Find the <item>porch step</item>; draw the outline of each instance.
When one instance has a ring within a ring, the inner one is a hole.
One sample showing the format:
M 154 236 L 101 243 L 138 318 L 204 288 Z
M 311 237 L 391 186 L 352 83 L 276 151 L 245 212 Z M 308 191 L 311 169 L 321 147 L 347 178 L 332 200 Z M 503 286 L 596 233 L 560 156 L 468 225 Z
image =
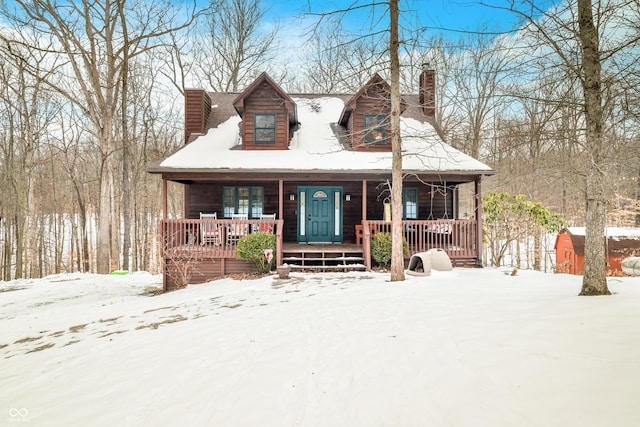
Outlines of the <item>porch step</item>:
M 482 267 L 476 262 L 478 261 L 474 258 L 453 258 L 451 259 L 453 267 L 470 268 L 478 268 Z
M 338 245 L 328 246 L 320 248 L 316 246 L 299 246 L 295 250 L 283 251 L 283 262 L 291 266 L 292 271 L 312 271 L 319 272 L 342 271 L 361 271 L 366 270 L 362 249 L 343 249 Z
M 365 271 L 367 266 L 360 264 L 336 265 L 315 265 L 317 266 L 309 265 L 304 266 L 300 265 L 289 264 L 292 271 L 302 271 L 300 272 L 309 271 L 323 272 L 338 271 L 346 272 L 349 271 Z

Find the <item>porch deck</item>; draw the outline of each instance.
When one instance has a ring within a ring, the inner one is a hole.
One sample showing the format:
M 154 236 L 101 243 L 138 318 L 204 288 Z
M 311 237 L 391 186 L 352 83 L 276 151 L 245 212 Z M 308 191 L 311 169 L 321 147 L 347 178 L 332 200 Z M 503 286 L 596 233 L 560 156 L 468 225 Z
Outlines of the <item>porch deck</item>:
M 280 264 L 284 262 L 283 253 L 295 254 L 334 253 L 355 253 L 364 255 L 367 268 L 371 267 L 366 257 L 370 255 L 371 240 L 378 232 L 391 232 L 391 223 L 377 220 L 373 221 L 366 220 L 356 226 L 356 241 L 331 244 L 302 244 L 284 241 L 282 236 L 283 220 L 217 220 L 171 219 L 162 221 L 161 228 L 164 258 L 219 259 L 236 259 L 237 235 L 230 236 L 229 231 L 244 227 L 246 234 L 257 231 L 269 231 L 276 234 L 277 246 L 276 261 Z M 476 220 L 404 220 L 403 225 L 403 234 L 409 246 L 409 255 L 433 248 L 443 248 L 453 261 L 471 260 L 479 258 L 477 237 Z M 204 240 L 202 230 L 217 230 L 215 235 Z
M 230 230 L 245 229 L 247 234 L 256 231 L 268 231 L 276 234 L 276 250 L 275 257 L 277 266 L 287 262 L 294 270 L 305 271 L 331 271 L 370 270 L 372 261 L 371 256 L 371 241 L 377 232 L 391 232 L 391 223 L 383 221 L 371 221 L 365 220 L 356 226 L 356 241 L 330 244 L 302 244 L 295 242 L 284 242 L 282 234 L 284 220 L 216 220 L 172 219 L 161 221 L 162 252 L 166 269 L 180 269 L 184 264 L 193 266 L 203 281 L 228 274 L 253 271 L 252 263 L 236 259 L 236 246 L 239 236 L 230 234 Z M 476 220 L 405 220 L 403 224 L 403 234 L 409 246 L 408 258 L 413 254 L 433 248 L 440 248 L 446 251 L 455 266 L 477 266 L 480 258 Z M 203 231 L 217 230 L 217 234 L 209 235 L 204 239 Z

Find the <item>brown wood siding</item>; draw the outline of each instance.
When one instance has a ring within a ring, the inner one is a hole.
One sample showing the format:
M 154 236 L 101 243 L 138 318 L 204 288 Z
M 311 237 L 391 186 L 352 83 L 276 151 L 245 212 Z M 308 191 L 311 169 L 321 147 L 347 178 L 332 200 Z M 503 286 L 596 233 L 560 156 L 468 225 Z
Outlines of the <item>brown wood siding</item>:
M 437 189 L 419 182 L 405 182 L 402 186 L 406 188 L 413 187 L 418 189 L 418 219 L 428 220 L 445 219 L 454 219 L 454 201 L 453 192 L 450 188 L 444 195 L 444 188 Z M 379 182 L 367 181 L 367 219 L 372 220 L 379 220 L 384 219 L 384 199 L 390 196 L 390 192 L 387 186 Z
M 361 222 L 362 201 L 361 192 L 362 184 L 358 181 L 350 182 L 318 181 L 313 183 L 305 182 L 286 182 L 283 186 L 283 218 L 284 222 L 283 235 L 284 241 L 297 241 L 298 220 L 297 216 L 298 200 L 297 196 L 298 186 L 342 186 L 344 194 L 351 194 L 351 202 L 343 202 L 343 238 L 345 242 L 355 242 L 355 225 Z M 198 219 L 200 212 L 211 213 L 216 212 L 222 219 L 222 200 L 223 186 L 262 186 L 264 190 L 264 213 L 276 213 L 279 220 L 278 203 L 278 182 L 257 183 L 253 182 L 231 181 L 227 183 L 209 182 L 199 182 L 188 185 L 186 190 L 189 195 L 189 201 L 187 218 Z M 296 194 L 296 200 L 290 200 L 289 194 Z M 370 199 L 369 204 L 374 203 Z
M 265 82 L 254 90 L 250 95 L 245 98 L 244 105 L 242 140 L 243 149 L 248 150 L 277 150 L 288 149 L 289 141 L 289 122 L 287 109 L 285 107 L 285 100 L 280 97 L 273 87 Z M 253 144 L 254 128 L 254 114 L 266 113 L 276 113 L 276 144 Z
M 349 117 L 347 124 L 347 134 L 348 132 L 349 141 L 352 147 L 355 143 L 354 142 L 355 135 L 354 126 L 354 117 L 352 113 Z
M 187 144 L 192 133 L 196 133 L 200 134 L 204 133 L 211 109 L 211 100 L 208 94 L 203 89 L 185 89 L 185 110 L 184 114 L 185 130 L 185 144 Z
M 391 144 L 389 126 L 387 125 L 386 135 L 387 139 L 385 144 L 364 144 L 364 116 L 369 115 L 380 114 L 390 116 L 390 109 L 389 94 L 383 87 L 375 86 L 366 91 L 361 97 L 357 99 L 356 105 L 350 117 L 350 128 L 352 149 L 356 151 L 391 151 Z
M 286 182 L 283 185 L 283 218 L 284 222 L 282 235 L 285 242 L 297 242 L 297 229 L 298 225 L 297 210 L 298 206 L 297 189 L 298 185 L 296 183 Z M 290 200 L 289 195 L 294 193 L 296 196 L 296 200 Z M 307 185 L 307 183 L 302 185 Z
M 186 217 L 192 219 L 198 219 L 200 212 L 207 213 L 217 213 L 219 218 L 223 218 L 223 186 L 260 186 L 264 188 L 264 213 L 278 213 L 278 182 L 271 182 L 259 183 L 254 181 L 250 182 L 244 181 L 230 181 L 225 183 L 215 182 L 199 182 L 188 185 L 186 189 L 189 195 L 189 202 Z
M 349 182 L 343 181 L 297 181 L 283 182 L 283 218 L 284 222 L 283 237 L 285 242 L 297 242 L 298 219 L 297 214 L 298 203 L 297 194 L 299 186 L 342 186 L 344 194 L 350 194 L 352 199 L 348 202 L 343 200 L 343 241 L 347 243 L 355 243 L 355 225 L 361 224 L 362 216 L 362 182 L 353 180 Z M 264 190 L 264 213 L 276 213 L 279 220 L 278 203 L 278 182 L 270 181 L 266 182 L 246 181 L 230 181 L 225 183 L 215 182 L 197 182 L 186 186 L 188 205 L 186 218 L 198 219 L 200 212 L 209 213 L 216 212 L 222 219 L 222 200 L 223 186 L 262 186 Z M 418 219 L 453 219 L 454 196 L 451 190 L 445 195 L 439 191 L 421 183 L 413 182 L 406 182 L 405 187 L 418 187 Z M 367 219 L 372 220 L 383 220 L 384 206 L 383 201 L 389 194 L 383 182 L 367 181 Z M 296 201 L 289 200 L 289 194 L 296 194 Z

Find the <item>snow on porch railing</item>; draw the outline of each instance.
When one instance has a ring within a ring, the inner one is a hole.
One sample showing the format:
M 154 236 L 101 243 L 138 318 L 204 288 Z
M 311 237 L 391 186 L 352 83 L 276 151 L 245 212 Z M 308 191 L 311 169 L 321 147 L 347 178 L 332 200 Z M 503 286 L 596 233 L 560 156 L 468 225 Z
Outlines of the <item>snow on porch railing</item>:
M 163 258 L 184 259 L 235 258 L 237 241 L 244 235 L 254 232 L 262 231 L 276 233 L 276 261 L 281 262 L 281 250 L 277 250 L 281 247 L 282 241 L 281 231 L 283 220 L 240 220 L 222 219 L 218 220 L 182 219 L 165 219 L 160 221 L 162 252 Z
M 477 222 L 473 220 L 403 220 L 403 234 L 409 246 L 410 253 L 422 252 L 432 248 L 442 248 L 447 252 L 450 258 L 477 258 L 479 254 L 477 244 Z M 379 232 L 391 232 L 391 223 L 380 220 L 363 221 L 365 241 L 367 224 L 370 238 Z

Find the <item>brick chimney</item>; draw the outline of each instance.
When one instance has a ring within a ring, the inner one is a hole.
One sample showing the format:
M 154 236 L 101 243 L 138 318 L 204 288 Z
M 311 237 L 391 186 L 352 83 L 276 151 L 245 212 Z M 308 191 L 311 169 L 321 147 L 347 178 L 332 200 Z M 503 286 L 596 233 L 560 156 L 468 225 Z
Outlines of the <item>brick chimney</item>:
M 435 99 L 436 81 L 435 70 L 431 67 L 429 63 L 422 63 L 422 72 L 419 81 L 419 99 L 424 115 L 428 117 L 435 118 Z
M 192 134 L 204 134 L 211 110 L 211 99 L 208 93 L 202 89 L 185 89 L 184 96 L 184 128 L 185 144 L 187 144 Z

